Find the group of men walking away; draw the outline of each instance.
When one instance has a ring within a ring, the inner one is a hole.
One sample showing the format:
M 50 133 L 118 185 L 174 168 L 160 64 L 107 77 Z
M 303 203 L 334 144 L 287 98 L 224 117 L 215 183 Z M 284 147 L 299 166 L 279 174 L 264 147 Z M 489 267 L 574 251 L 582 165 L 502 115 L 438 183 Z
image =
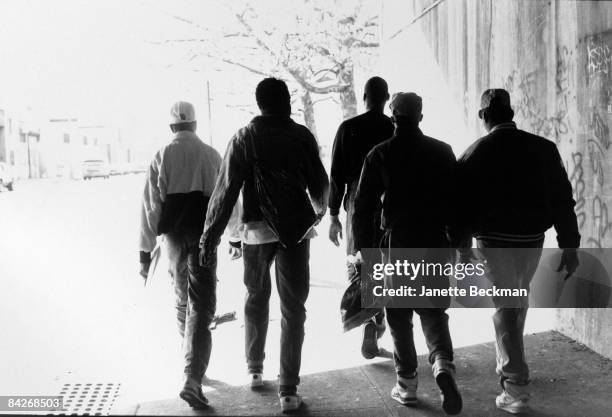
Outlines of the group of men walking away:
M 338 247 L 344 231 L 338 214 L 342 205 L 347 214 L 345 231 L 347 254 L 360 258 L 361 248 L 457 248 L 462 260 L 470 261 L 473 237 L 487 259 L 491 279 L 512 279 L 527 289 L 541 255 L 545 231 L 554 225 L 563 254 L 559 268 L 571 275 L 578 266 L 577 250 L 580 242 L 571 185 L 554 143 L 516 128 L 508 92 L 496 88 L 484 92 L 479 116 L 488 134 L 474 143 L 457 162 L 450 145 L 424 135 L 418 126 L 422 119 L 422 99 L 414 93 L 397 93 L 391 99 L 386 82 L 378 76 L 367 81 L 364 91 L 365 113 L 341 123 L 334 141 L 330 181 L 320 160 L 318 143 L 309 130 L 291 119 L 290 95 L 285 82 L 268 77 L 258 84 L 255 96 L 261 113 L 232 137 L 224 158 L 197 137 L 195 111 L 190 103 L 176 102 L 171 109 L 172 141 L 156 154 L 148 170 L 143 199 L 140 246 L 141 274 L 146 277 L 157 237 L 163 235 L 176 294 L 177 319 L 185 353 L 185 381 L 179 395 L 193 408 L 204 408 L 209 404 L 201 389 L 210 356 L 212 343 L 209 327 L 215 314 L 217 248 L 225 228 L 231 229 L 230 254 L 244 260 L 246 367 L 252 389 L 262 386 L 271 289 L 270 265 L 275 264 L 275 278 L 282 308 L 279 395 L 282 412 L 296 411 L 302 403 L 298 390 L 309 284 L 310 239 L 317 237 L 314 228 L 330 207 L 329 239 Z M 447 414 L 460 414 L 463 403 L 456 381 L 448 314 L 444 308 L 386 308 L 386 319 L 393 340 L 396 383 L 390 392 L 393 399 L 405 405 L 417 405 L 417 360 L 412 327 L 413 313 L 418 313 L 427 343 L 433 375 L 441 393 L 442 407 Z M 515 308 L 497 307 L 494 316 L 497 362 L 502 392 L 496 399 L 497 407 L 513 414 L 528 410 L 529 376 L 523 344 L 527 300 Z M 385 314 L 379 313 L 363 326 L 362 354 L 367 360 L 379 356 L 378 340 L 385 331 Z M 527 259 L 511 248 L 534 248 Z M 390 98 L 391 119 L 384 114 L 384 106 Z M 488 248 L 508 248 L 503 257 Z

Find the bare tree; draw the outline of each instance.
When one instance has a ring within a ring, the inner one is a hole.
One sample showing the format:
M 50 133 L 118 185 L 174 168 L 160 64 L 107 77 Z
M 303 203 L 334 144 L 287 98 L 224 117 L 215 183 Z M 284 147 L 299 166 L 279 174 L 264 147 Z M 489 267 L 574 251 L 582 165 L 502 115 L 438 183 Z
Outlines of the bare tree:
M 379 43 L 378 2 L 363 0 L 290 0 L 264 5 L 260 3 L 254 4 L 244 0 L 234 0 L 226 5 L 235 20 L 235 25 L 214 32 L 200 24 L 193 18 L 167 13 L 171 17 L 192 26 L 202 33 L 201 37 L 185 39 L 169 39 L 159 42 L 167 45 L 181 43 L 189 46 L 191 60 L 204 59 L 226 65 L 230 65 L 260 76 L 272 76 L 286 80 L 300 97 L 298 104 L 306 125 L 316 134 L 313 95 L 337 95 L 344 119 L 357 115 L 357 100 L 355 90 L 355 67 L 365 63 L 370 57 L 378 52 Z

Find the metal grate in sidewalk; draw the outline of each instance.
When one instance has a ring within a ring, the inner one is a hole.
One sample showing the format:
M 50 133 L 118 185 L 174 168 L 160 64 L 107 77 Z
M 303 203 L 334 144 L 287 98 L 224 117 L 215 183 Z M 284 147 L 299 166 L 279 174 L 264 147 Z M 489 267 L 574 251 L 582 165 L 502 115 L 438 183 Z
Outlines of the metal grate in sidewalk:
M 78 415 L 101 416 L 109 415 L 116 400 L 119 395 L 121 383 L 116 383 L 108 382 L 106 383 L 64 383 L 61 389 L 59 395 L 63 397 L 63 411 L 54 413 L 51 415 Z

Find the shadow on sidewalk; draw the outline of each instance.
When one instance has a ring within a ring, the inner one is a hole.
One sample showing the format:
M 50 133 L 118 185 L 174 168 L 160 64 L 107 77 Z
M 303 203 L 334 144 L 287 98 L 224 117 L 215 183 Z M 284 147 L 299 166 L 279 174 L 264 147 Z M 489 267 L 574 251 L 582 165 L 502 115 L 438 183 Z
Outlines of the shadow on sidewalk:
M 609 387 L 612 376 L 612 362 L 570 339 L 554 331 L 525 336 L 528 361 L 531 365 L 532 410 L 528 415 L 534 417 L 570 417 L 578 416 L 609 417 L 612 403 Z M 418 417 L 443 416 L 438 391 L 425 357 L 421 356 L 419 360 L 419 406 L 412 408 L 404 407 L 396 403 L 390 398 L 389 393 L 395 381 L 394 367 L 391 360 L 344 369 L 332 370 L 303 376 L 300 391 L 303 395 L 304 405 L 295 415 L 306 416 L 414 416 Z M 218 380 L 209 380 L 207 386 L 211 390 L 206 393 L 212 405 L 208 410 L 194 411 L 177 397 L 139 404 L 134 413 L 148 415 L 281 415 L 277 394 L 278 386 L 276 381 L 268 380 L 261 389 L 253 390 L 246 386 L 232 386 Z M 493 342 L 456 349 L 457 381 L 464 399 L 464 409 L 461 415 L 477 417 L 510 415 L 495 409 L 494 400 L 499 391 L 499 383 L 494 371 L 495 365 L 495 348 Z

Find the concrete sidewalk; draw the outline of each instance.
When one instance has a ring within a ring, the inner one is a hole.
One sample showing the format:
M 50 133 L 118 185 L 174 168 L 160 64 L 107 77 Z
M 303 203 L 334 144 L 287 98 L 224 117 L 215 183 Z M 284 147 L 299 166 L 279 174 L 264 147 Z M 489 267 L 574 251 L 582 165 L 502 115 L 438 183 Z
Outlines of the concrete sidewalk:
M 525 342 L 531 367 L 532 389 L 532 411 L 529 416 L 549 417 L 577 416 L 608 417 L 612 414 L 612 361 L 604 358 L 570 339 L 554 331 L 527 336 Z M 421 356 L 419 371 L 419 393 L 420 405 L 415 408 L 403 407 L 390 399 L 389 392 L 394 382 L 394 373 L 392 360 L 362 366 L 307 375 L 303 377 L 301 387 L 304 403 L 299 415 L 316 416 L 444 416 L 440 406 L 439 396 L 425 357 Z M 113 411 L 140 415 L 280 415 L 276 381 L 268 381 L 263 389 L 256 392 L 245 386 L 231 386 L 215 380 L 209 382 L 213 389 L 207 393 L 212 408 L 204 411 L 194 411 L 178 398 L 164 398 Z M 456 349 L 457 378 L 464 400 L 463 416 L 508 416 L 495 408 L 494 399 L 499 390 L 499 384 L 494 372 L 495 350 L 493 342 Z

